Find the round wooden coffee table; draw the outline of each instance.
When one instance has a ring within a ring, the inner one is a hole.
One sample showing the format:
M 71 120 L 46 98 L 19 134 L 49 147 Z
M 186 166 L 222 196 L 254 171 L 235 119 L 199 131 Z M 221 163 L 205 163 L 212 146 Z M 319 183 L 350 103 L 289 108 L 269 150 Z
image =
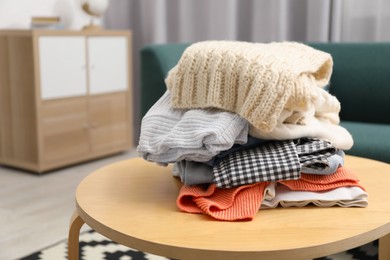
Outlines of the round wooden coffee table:
M 78 248 L 80 227 L 85 223 L 101 234 L 118 243 L 143 251 L 176 259 L 273 259 L 309 259 L 332 254 L 359 246 L 379 238 L 379 259 L 390 259 L 390 164 L 357 157 L 346 156 L 345 166 L 356 172 L 369 195 L 369 206 L 365 208 L 343 208 L 339 207 L 323 208 L 314 207 L 292 208 L 281 208 L 260 210 L 253 221 L 245 222 L 223 222 L 214 220 L 207 216 L 180 212 L 176 206 L 176 200 L 181 183 L 171 176 L 171 167 L 162 167 L 139 158 L 122 161 L 102 168 L 89 175 L 79 184 L 76 194 L 76 210 L 72 218 L 69 233 L 69 259 L 78 259 Z

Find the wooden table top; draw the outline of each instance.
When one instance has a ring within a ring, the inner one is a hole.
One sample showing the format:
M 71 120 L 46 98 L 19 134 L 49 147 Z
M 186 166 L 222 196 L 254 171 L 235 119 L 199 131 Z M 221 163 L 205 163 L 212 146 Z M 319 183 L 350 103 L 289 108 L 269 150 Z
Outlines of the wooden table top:
M 314 207 L 292 208 L 260 209 L 253 221 L 245 222 L 227 222 L 217 221 L 206 215 L 183 213 L 175 205 L 181 183 L 171 175 L 171 167 L 162 167 L 139 158 L 131 159 L 115 163 L 97 170 L 88 176 L 79 184 L 76 194 L 76 204 L 79 215 L 90 226 L 98 232 L 119 243 L 139 250 L 178 259 L 306 259 L 324 256 L 362 245 L 390 233 L 390 164 L 357 157 L 347 156 L 344 165 L 355 172 L 368 193 L 369 206 L 365 208 L 343 208 L 339 207 L 323 208 Z

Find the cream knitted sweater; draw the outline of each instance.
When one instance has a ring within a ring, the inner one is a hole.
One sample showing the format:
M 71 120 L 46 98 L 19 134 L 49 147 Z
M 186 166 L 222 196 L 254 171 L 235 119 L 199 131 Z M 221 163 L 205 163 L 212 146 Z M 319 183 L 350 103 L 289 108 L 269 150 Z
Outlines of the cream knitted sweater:
M 230 41 L 206 41 L 193 44 L 186 49 L 178 63 L 167 75 L 166 84 L 172 95 L 171 104 L 176 108 L 199 108 L 214 107 L 237 113 L 246 119 L 255 127 L 264 132 L 270 132 L 274 129 L 283 110 L 302 112 L 312 108 L 319 92 L 314 89 L 327 85 L 332 72 L 333 61 L 329 54 L 296 42 L 278 42 L 268 44 Z M 337 115 L 340 109 L 338 102 L 326 104 L 329 110 Z

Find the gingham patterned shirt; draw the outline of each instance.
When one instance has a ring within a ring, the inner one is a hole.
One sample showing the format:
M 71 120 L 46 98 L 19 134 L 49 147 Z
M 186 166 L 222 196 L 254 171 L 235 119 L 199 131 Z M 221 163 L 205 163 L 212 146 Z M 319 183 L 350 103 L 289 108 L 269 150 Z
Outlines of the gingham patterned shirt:
M 317 170 L 323 170 L 329 167 L 329 163 L 327 158 L 333 155 L 337 152 L 336 148 L 329 143 L 323 140 L 315 139 L 304 138 L 293 140 L 296 145 L 301 167 L 309 168 Z
M 335 152 L 336 150 L 330 143 L 320 140 L 303 138 L 295 140 L 272 141 L 254 148 L 241 150 L 228 155 L 213 168 L 214 183 L 219 187 L 226 188 L 259 182 L 285 180 L 290 180 L 299 179 L 302 165 L 306 166 L 315 165 L 314 167 L 327 167 L 327 162 L 326 157 Z

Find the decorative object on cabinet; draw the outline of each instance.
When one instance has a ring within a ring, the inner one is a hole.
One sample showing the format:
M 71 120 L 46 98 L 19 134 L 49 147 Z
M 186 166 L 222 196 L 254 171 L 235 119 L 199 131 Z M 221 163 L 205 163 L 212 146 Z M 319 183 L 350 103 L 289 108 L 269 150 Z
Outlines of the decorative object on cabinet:
M 132 147 L 132 98 L 130 89 L 131 77 L 131 33 L 127 31 L 64 31 L 42 30 L 22 30 L 18 31 L 0 31 L 0 93 L 0 164 L 26 169 L 38 173 L 127 150 Z
M 93 22 L 94 17 L 101 17 L 108 7 L 109 2 L 107 1 L 109 0 L 81 0 L 81 7 L 84 12 L 90 16 L 91 20 L 90 19 L 90 24 L 84 27 L 83 26 L 83 30 L 97 30 L 101 29 L 101 27 L 97 25 L 96 26 Z
M 36 16 L 35 17 L 31 17 L 31 29 L 60 29 L 62 28 L 60 16 Z

